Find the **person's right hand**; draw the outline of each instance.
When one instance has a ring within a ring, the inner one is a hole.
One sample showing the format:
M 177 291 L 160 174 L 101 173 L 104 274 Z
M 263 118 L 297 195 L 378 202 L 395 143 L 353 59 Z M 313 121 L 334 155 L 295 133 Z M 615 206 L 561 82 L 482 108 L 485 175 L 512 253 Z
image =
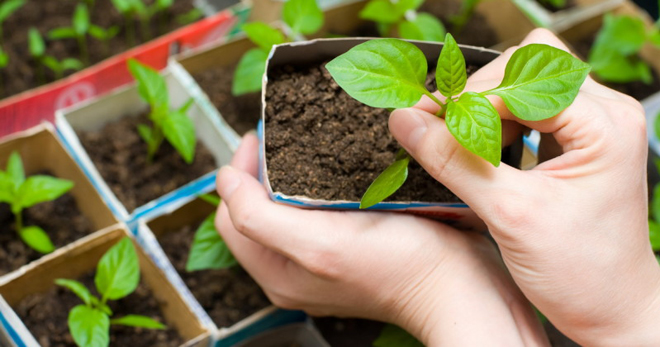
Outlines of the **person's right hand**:
M 541 156 L 551 152 L 558 156 L 542 163 L 532 170 L 522 171 L 503 164 L 497 168 L 462 148 L 447 130 L 444 120 L 434 116 L 438 106 L 426 99 L 414 108 L 394 111 L 390 119 L 390 131 L 405 148 L 430 174 L 449 188 L 469 205 L 487 224 L 515 281 L 529 299 L 565 334 L 581 344 L 627 346 L 660 345 L 660 270 L 649 244 L 646 171 L 647 145 L 644 113 L 638 101 L 603 86 L 588 78 L 571 106 L 553 118 L 537 122 L 519 121 L 508 111 L 500 97 L 489 97 L 507 124 L 506 129 L 521 129 L 519 124 L 543 132 Z M 515 47 L 480 70 L 469 79 L 466 90 L 482 91 L 496 87 L 502 80 L 505 66 Z M 522 44 L 543 43 L 568 50 L 555 36 L 544 30 L 536 30 Z

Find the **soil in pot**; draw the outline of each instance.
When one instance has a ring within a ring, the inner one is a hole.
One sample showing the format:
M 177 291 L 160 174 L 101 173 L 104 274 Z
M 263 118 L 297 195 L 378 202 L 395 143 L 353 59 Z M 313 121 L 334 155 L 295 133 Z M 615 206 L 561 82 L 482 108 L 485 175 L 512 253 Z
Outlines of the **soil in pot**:
M 80 212 L 73 196 L 67 193 L 56 200 L 37 204 L 23 211 L 24 225 L 37 225 L 46 231 L 57 249 L 94 232 L 93 224 Z M 19 237 L 14 228 L 14 217 L 8 204 L 2 203 L 0 207 L 0 275 L 4 275 L 44 255 L 28 247 Z M 53 175 L 46 171 L 39 174 Z
M 215 159 L 208 149 L 198 139 L 193 163 L 189 165 L 185 163 L 179 154 L 167 141 L 163 142 L 152 163 L 147 163 L 147 145 L 137 133 L 137 124 L 150 124 L 146 111 L 137 116 L 126 116 L 115 122 L 109 123 L 97 131 L 81 131 L 77 132 L 80 141 L 103 178 L 113 192 L 129 212 L 142 205 L 176 189 L 216 169 Z
M 360 319 L 342 319 L 333 317 L 313 318 L 314 324 L 318 329 L 325 340 L 333 347 L 371 347 L 382 331 L 385 326 L 382 322 Z
M 42 347 L 75 347 L 67 323 L 69 310 L 82 302 L 77 296 L 67 289 L 54 285 L 47 292 L 31 295 L 20 301 L 14 308 L 18 315 Z M 110 333 L 110 346 L 137 346 L 172 347 L 180 346 L 184 341 L 172 327 L 162 330 L 145 329 L 111 325 Z M 113 317 L 117 318 L 130 314 L 138 314 L 148 316 L 167 325 L 160 310 L 160 304 L 153 296 L 150 289 L 142 281 L 137 289 L 130 295 L 118 301 L 109 301 L 108 305 L 114 313 Z M 78 279 L 98 297 L 94 283 L 94 270 Z
M 270 72 L 266 96 L 267 101 L 265 127 L 266 156 L 269 180 L 273 190 L 289 195 L 303 195 L 316 199 L 360 201 L 362 195 L 377 176 L 392 163 L 399 146 L 388 130 L 389 111 L 367 106 L 352 98 L 337 85 L 325 68 L 325 63 L 297 67 L 289 66 L 279 67 Z M 454 194 L 426 173 L 420 165 L 411 161 L 408 179 L 401 189 L 386 200 L 390 201 L 461 202 Z
M 252 314 L 271 304 L 261 289 L 251 277 L 239 265 L 228 269 L 187 272 L 185 268 L 195 231 L 201 222 L 192 225 L 188 225 L 178 229 L 166 230 L 158 239 L 168 258 L 193 294 L 218 327 L 229 327 Z
M 235 71 L 236 65 L 232 66 L 220 66 L 211 68 L 193 75 L 193 77 L 210 99 L 213 104 L 218 110 L 224 119 L 234 130 L 237 134 L 242 135 L 251 130 L 255 130 L 261 117 L 261 93 L 259 92 L 236 96 L 232 95 L 232 84 Z
M 52 72 L 47 71 L 45 81 L 40 82 L 37 76 L 36 63 L 31 58 L 28 50 L 27 37 L 29 27 L 36 27 L 45 39 L 49 31 L 56 28 L 71 26 L 71 19 L 76 6 L 81 1 L 75 0 L 63 0 L 51 1 L 29 0 L 26 4 L 14 13 L 3 25 L 4 37 L 3 49 L 9 56 L 9 65 L 0 71 L 1 76 L 5 84 L 4 91 L 0 91 L 0 99 L 30 89 L 37 87 L 45 82 L 52 82 L 56 77 Z M 90 63 L 93 64 L 130 48 L 125 35 L 127 27 L 122 15 L 115 9 L 110 0 L 98 0 L 90 11 L 91 23 L 106 29 L 116 25 L 121 28 L 119 34 L 110 40 L 107 47 L 98 40 L 88 37 Z M 157 15 L 152 18 L 150 25 L 151 38 L 142 35 L 138 20 L 129 23 L 135 27 L 137 45 L 183 26 L 176 17 L 186 13 L 193 9 L 193 0 L 176 0 L 173 5 L 162 18 Z M 65 40 L 46 40 L 46 54 L 53 56 L 60 60 L 66 58 L 80 58 L 80 52 L 76 41 L 72 39 Z M 152 4 L 154 0 L 145 0 L 145 4 Z M 68 70 L 66 74 L 74 73 Z

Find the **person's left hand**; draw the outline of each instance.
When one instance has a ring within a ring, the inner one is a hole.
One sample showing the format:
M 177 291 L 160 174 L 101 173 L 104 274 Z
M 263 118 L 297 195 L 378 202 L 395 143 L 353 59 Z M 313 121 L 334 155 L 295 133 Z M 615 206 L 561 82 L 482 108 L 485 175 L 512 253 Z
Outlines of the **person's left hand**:
M 218 174 L 217 185 L 222 201 L 215 225 L 239 262 L 263 288 L 266 294 L 276 306 L 292 309 L 301 309 L 313 315 L 330 315 L 374 319 L 400 325 L 426 344 L 433 345 L 443 344 L 480 345 L 492 343 L 492 336 L 502 337 L 502 345 L 545 345 L 547 341 L 530 306 L 503 268 L 495 247 L 482 235 L 458 231 L 448 226 L 428 219 L 400 213 L 303 210 L 272 202 L 263 186 L 254 178 L 257 173 L 257 138 L 247 134 L 230 167 L 223 167 Z

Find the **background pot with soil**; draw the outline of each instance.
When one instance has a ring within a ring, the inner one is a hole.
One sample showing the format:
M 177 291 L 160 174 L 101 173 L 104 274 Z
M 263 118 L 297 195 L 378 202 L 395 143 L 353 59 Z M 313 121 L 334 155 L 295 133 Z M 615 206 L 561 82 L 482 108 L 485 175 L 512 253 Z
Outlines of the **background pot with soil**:
M 557 31 L 561 31 L 585 20 L 602 14 L 613 9 L 626 0 L 568 0 L 560 1 L 538 0 L 513 0 L 514 3 L 537 25 Z M 556 7 L 552 4 L 555 3 L 564 3 L 560 7 Z
M 343 209 L 358 209 L 361 196 L 377 176 L 393 162 L 398 145 L 387 129 L 388 110 L 369 107 L 352 98 L 337 85 L 324 67 L 324 63 L 366 40 L 359 39 L 327 39 L 289 45 L 280 45 L 273 51 L 267 67 L 267 75 L 262 96 L 264 101 L 263 126 L 260 130 L 261 148 L 260 172 L 267 190 L 275 201 L 301 207 Z M 384 202 L 375 206 L 374 209 L 397 210 L 432 216 L 469 228 L 484 229 L 482 222 L 451 192 L 432 178 L 417 163 L 411 163 L 408 179 L 401 189 Z M 460 47 L 473 71 L 489 62 L 500 54 L 496 51 L 466 46 Z M 514 166 L 519 166 L 522 148 L 520 142 L 505 149 L 503 155 L 504 161 Z M 436 61 L 443 44 L 415 42 L 430 61 Z
M 151 124 L 147 118 L 148 108 L 140 96 L 136 86 L 131 86 L 74 108 L 58 111 L 56 122 L 67 148 L 77 160 L 120 220 L 131 222 L 142 216 L 157 214 L 166 205 L 181 199 L 188 199 L 202 191 L 209 191 L 214 185 L 216 168 L 230 161 L 232 153 L 229 146 L 223 139 L 217 119 L 209 117 L 194 100 L 185 114 L 193 121 L 197 141 L 194 159 L 189 166 L 168 141 L 164 141 L 149 164 L 147 156 L 147 145 L 138 132 L 138 124 Z M 189 90 L 166 71 L 164 75 L 169 96 L 169 108 L 178 110 L 192 98 Z
M 178 208 L 172 212 L 149 220 L 140 220 L 138 224 L 137 238 L 157 265 L 161 268 L 202 322 L 213 331 L 216 339 L 236 339 L 235 335 L 251 336 L 272 326 L 274 321 L 279 325 L 291 322 L 298 322 L 304 314 L 274 308 L 258 285 L 239 265 L 223 268 L 188 271 L 187 266 L 192 244 L 198 227 L 215 211 L 216 207 L 201 199 L 196 199 Z M 247 328 L 249 334 L 244 333 Z
M 15 343 L 19 345 L 40 346 L 74 346 L 67 324 L 68 311 L 74 306 L 80 304 L 80 299 L 69 290 L 55 285 L 54 281 L 59 278 L 77 279 L 93 288 L 96 265 L 103 254 L 120 240 L 128 236 L 128 231 L 119 225 L 108 228 L 91 238 L 60 250 L 34 263 L 20 275 L 0 285 L 0 293 L 4 302 L 10 306 L 11 310 L 2 310 L 2 315 L 12 331 L 17 334 Z M 140 265 L 140 283 L 136 291 L 120 301 L 110 302 L 111 310 L 119 317 L 127 313 L 144 315 L 162 322 L 167 326 L 166 330 L 137 329 L 113 326 L 110 333 L 111 345 L 168 346 L 195 345 L 204 346 L 208 344 L 208 332 L 199 321 L 164 275 L 143 252 L 140 248 L 136 246 Z
M 56 136 L 52 126 L 45 124 L 26 131 L 6 137 L 0 141 L 0 170 L 4 170 L 11 152 L 18 153 L 23 163 L 25 174 L 29 177 L 36 174 L 44 174 L 73 182 L 73 188 L 55 200 L 43 202 L 23 210 L 22 217 L 24 226 L 34 225 L 43 229 L 52 241 L 55 247 L 59 248 L 93 233 L 97 230 L 110 226 L 117 222 L 112 213 L 77 164 L 68 154 Z M 39 258 L 43 255 L 29 247 L 21 240 L 14 229 L 15 218 L 7 203 L 0 203 L 0 277 L 5 278 L 14 276 L 14 274 L 7 274 L 28 263 Z

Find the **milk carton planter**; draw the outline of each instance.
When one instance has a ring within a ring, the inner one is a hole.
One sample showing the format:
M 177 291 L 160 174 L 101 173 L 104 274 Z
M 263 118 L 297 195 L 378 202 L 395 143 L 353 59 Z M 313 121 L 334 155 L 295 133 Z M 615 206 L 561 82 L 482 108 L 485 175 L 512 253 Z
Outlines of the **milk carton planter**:
M 0 311 L 4 330 L 13 338 L 12 346 L 27 346 L 32 347 L 59 342 L 73 343 L 67 325 L 68 310 L 83 302 L 67 289 L 55 285 L 54 281 L 59 278 L 78 279 L 90 288 L 94 287 L 94 274 L 97 264 L 105 252 L 122 239 L 130 235 L 124 227 L 117 225 L 105 229 L 86 240 L 82 240 L 45 257 L 21 270 L 22 274 L 0 284 Z M 146 329 L 122 328 L 111 328 L 110 333 L 111 344 L 129 345 L 128 341 L 137 345 L 162 345 L 166 343 L 173 346 L 207 346 L 209 333 L 188 307 L 164 275 L 137 245 L 136 250 L 140 265 L 140 284 L 134 292 L 122 299 L 109 302 L 115 318 L 129 313 L 145 315 L 166 325 L 166 330 L 158 332 Z M 34 314 L 38 312 L 48 314 Z
M 145 115 L 147 107 L 138 94 L 137 86 L 131 86 L 76 107 L 58 111 L 56 118 L 56 123 L 66 146 L 80 164 L 120 220 L 131 223 L 141 216 L 149 216 L 170 203 L 187 199 L 201 191 L 208 191 L 214 184 L 215 168 L 229 162 L 231 155 L 230 147 L 222 138 L 218 120 L 207 116 L 197 103 L 193 103 L 186 112 L 195 125 L 197 148 L 194 161 L 190 167 L 200 172 L 196 178 L 179 177 L 177 183 L 151 183 L 147 186 L 158 190 L 147 199 L 131 197 L 127 191 L 135 188 L 120 185 L 117 181 L 110 182 L 103 179 L 109 177 L 115 181 L 121 174 L 125 181 L 143 170 L 155 170 L 153 165 L 158 164 L 161 154 L 156 154 L 151 165 L 146 162 L 146 145 L 138 135 L 135 125 L 117 129 L 118 124 L 125 122 L 148 123 L 147 119 L 140 121 L 136 117 Z M 115 141 L 111 146 L 110 155 L 119 149 L 128 150 L 139 145 L 143 149 L 135 156 L 119 157 L 120 162 L 102 163 L 106 168 L 105 174 L 99 170 L 99 161 L 94 161 L 88 152 L 89 148 L 84 147 L 82 139 L 87 138 L 88 143 L 98 137 Z M 165 74 L 171 108 L 176 110 L 191 99 L 191 93 L 169 73 Z M 190 170 L 175 151 L 172 166 L 161 166 L 162 174 L 168 177 L 177 175 L 177 168 L 184 167 L 180 170 Z M 121 172 L 111 172 L 123 165 L 132 165 L 137 162 L 142 162 L 143 166 L 130 168 Z M 202 166 L 197 164 L 203 160 Z M 159 153 L 163 153 L 162 147 Z
M 237 265 L 225 269 L 211 270 L 186 271 L 186 265 L 196 229 L 217 208 L 201 199 L 196 199 L 168 213 L 149 220 L 143 219 L 138 222 L 137 238 L 154 261 L 164 272 L 199 318 L 213 333 L 218 346 L 231 346 L 242 339 L 250 337 L 266 329 L 288 323 L 301 321 L 305 316 L 302 312 L 279 310 L 272 306 L 259 287 L 249 275 Z
M 81 238 L 90 238 L 94 231 L 117 223 L 113 215 L 93 186 L 76 163 L 68 154 L 56 136 L 53 127 L 46 123 L 34 128 L 8 136 L 0 140 L 0 170 L 5 171 L 13 152 L 21 160 L 27 180 L 34 179 L 35 175 L 47 175 L 60 180 L 67 180 L 74 185 L 64 194 L 51 201 L 45 201 L 23 209 L 19 214 L 25 228 L 33 226 L 43 229 L 57 249 Z M 14 276 L 10 272 L 40 257 L 43 254 L 29 247 L 19 237 L 19 232 L 15 230 L 16 218 L 10 211 L 8 203 L 0 203 L 0 223 L 2 230 L 0 240 L 0 279 Z
M 550 10 L 545 7 L 537 0 L 512 0 L 536 25 L 558 31 L 566 29 L 575 24 L 602 14 L 611 10 L 621 4 L 624 0 L 579 0 L 567 1 L 567 7 L 554 11 Z

